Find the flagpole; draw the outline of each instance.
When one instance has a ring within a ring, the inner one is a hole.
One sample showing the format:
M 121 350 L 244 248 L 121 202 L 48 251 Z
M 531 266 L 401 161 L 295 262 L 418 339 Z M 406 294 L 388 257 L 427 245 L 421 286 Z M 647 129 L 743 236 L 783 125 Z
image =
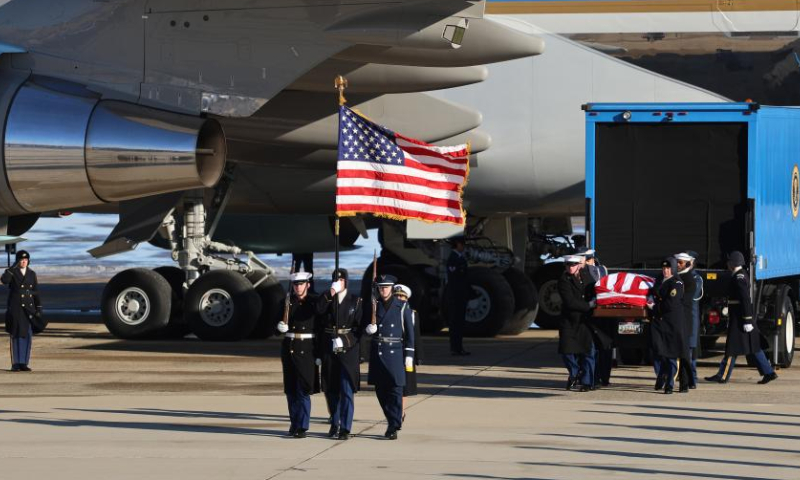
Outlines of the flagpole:
M 334 273 L 334 277 L 337 282 L 340 278 L 339 273 L 339 246 L 340 224 L 340 219 L 337 211 L 335 215 L 334 236 L 335 268 Z M 338 99 L 340 107 L 345 105 L 346 99 L 344 96 L 344 91 L 347 87 L 348 83 L 345 77 L 339 75 L 335 78 L 334 85 L 338 92 Z M 334 298 L 334 318 L 335 326 L 338 321 L 338 298 Z

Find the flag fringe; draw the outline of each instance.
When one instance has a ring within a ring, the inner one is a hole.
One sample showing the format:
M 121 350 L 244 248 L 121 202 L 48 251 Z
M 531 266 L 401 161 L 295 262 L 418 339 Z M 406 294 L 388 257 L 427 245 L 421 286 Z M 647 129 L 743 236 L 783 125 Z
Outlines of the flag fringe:
M 338 211 L 334 214 L 339 217 L 350 217 L 362 214 L 369 214 L 375 217 L 379 217 L 397 221 L 412 220 L 422 221 L 429 224 L 440 223 L 445 223 L 465 227 L 466 216 L 463 222 L 457 222 L 442 220 L 435 221 L 416 217 L 385 213 L 378 213 L 366 211 Z

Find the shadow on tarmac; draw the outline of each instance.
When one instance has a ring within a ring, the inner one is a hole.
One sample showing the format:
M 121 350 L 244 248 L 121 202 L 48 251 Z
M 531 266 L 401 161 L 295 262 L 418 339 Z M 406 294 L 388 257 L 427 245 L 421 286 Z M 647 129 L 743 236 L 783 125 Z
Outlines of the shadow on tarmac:
M 580 468 L 608 472 L 637 474 L 642 475 L 663 475 L 668 476 L 732 480 L 775 480 L 767 477 L 742 476 L 723 474 L 714 474 L 673 470 L 660 470 L 645 468 L 626 467 L 620 466 L 592 465 L 586 465 L 555 463 L 537 462 L 522 462 L 523 465 L 533 466 L 548 467 Z M 580 453 L 578 450 L 574 452 Z
M 682 433 L 691 433 L 704 434 L 723 435 L 766 438 L 782 440 L 800 440 L 800 436 L 781 434 L 746 432 L 716 431 L 712 431 L 705 429 L 678 427 L 639 425 L 616 424 L 591 422 L 586 422 L 582 425 L 588 425 L 606 427 L 614 427 L 627 428 L 659 432 Z
M 640 444 L 645 444 L 671 446 L 682 446 L 694 448 L 705 448 L 738 450 L 794 454 L 798 452 L 794 449 L 782 449 L 766 447 L 762 447 L 750 444 L 746 445 L 740 445 L 724 444 L 726 445 L 670 440 L 663 440 L 651 438 L 627 437 L 595 436 L 562 434 L 546 434 L 541 435 L 563 438 L 569 438 L 595 440 Z

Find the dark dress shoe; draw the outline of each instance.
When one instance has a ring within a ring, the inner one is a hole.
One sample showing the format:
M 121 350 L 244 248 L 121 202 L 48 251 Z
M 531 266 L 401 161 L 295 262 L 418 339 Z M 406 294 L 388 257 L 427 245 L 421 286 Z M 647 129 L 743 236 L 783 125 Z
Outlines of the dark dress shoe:
M 290 427 L 289 431 L 288 432 L 288 436 L 294 436 L 297 431 L 298 430 L 294 427 Z
M 21 370 L 20 365 L 18 364 L 13 364 L 10 371 L 15 372 L 17 372 Z
M 681 386 L 679 389 L 679 393 L 688 393 L 689 389 L 689 387 L 687 386 Z
M 664 386 L 665 381 L 665 377 L 663 376 L 658 376 L 655 383 L 654 388 L 655 391 L 661 390 Z
M 329 437 L 334 438 L 338 437 L 340 433 L 339 427 L 336 425 L 332 425 L 329 430 L 328 435 Z
M 705 376 L 705 380 L 709 382 L 724 383 L 724 382 L 720 376 L 718 375 L 712 375 L 714 376 L 706 377 Z
M 591 390 L 591 387 L 587 385 L 581 385 L 579 389 L 579 392 L 587 392 Z
M 778 378 L 777 374 L 773 372 L 773 373 L 768 374 L 763 376 L 763 378 L 757 383 L 760 384 L 766 384 Z
M 566 386 L 565 390 L 570 390 L 574 388 L 577 382 L 577 379 L 574 377 L 569 377 Z
M 349 431 L 345 429 L 341 429 L 339 432 L 338 437 L 339 440 L 348 440 L 350 437 L 350 433 Z
M 307 436 L 306 432 L 308 431 L 305 429 L 300 428 L 294 433 L 293 437 L 296 438 L 306 438 Z
M 610 381 L 606 380 L 601 380 L 600 385 L 603 387 L 608 387 L 610 385 Z
M 664 390 L 664 394 L 673 394 L 673 388 L 667 387 L 665 387 Z
M 692 384 L 687 388 L 692 389 L 696 389 L 697 387 L 697 385 L 696 384 Z
M 385 437 L 390 440 L 395 440 L 398 438 L 397 431 L 395 428 L 390 427 L 385 433 Z
M 33 370 L 27 366 L 29 365 L 20 365 L 19 369 L 21 370 L 19 371 L 30 372 Z

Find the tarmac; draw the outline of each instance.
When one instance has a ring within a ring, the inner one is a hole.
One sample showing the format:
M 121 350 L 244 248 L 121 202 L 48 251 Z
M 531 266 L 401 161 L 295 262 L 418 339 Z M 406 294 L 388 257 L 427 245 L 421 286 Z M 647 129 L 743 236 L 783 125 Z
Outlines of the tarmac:
M 205 343 L 192 338 L 175 341 L 121 341 L 110 336 L 94 314 L 52 316 L 48 332 L 35 338 L 31 373 L 0 372 L 0 479 L 149 479 L 438 478 L 555 480 L 584 478 L 635 479 L 800 479 L 800 367 L 781 370 L 777 382 L 757 386 L 756 369 L 738 366 L 729 385 L 702 383 L 688 394 L 665 395 L 654 391 L 651 366 L 621 366 L 613 371 L 612 386 L 588 393 L 564 391 L 566 373 L 556 353 L 556 331 L 531 330 L 517 337 L 466 340 L 471 357 L 450 357 L 446 335 L 424 338 L 426 361 L 419 369 L 420 395 L 408 398 L 407 419 L 397 441 L 383 440 L 386 425 L 372 389 L 366 386 L 356 397 L 354 437 L 346 442 L 325 438 L 327 414 L 323 395 L 313 395 L 311 435 L 305 439 L 288 438 L 287 403 L 283 394 L 278 338 L 234 343 Z M 720 357 L 701 360 L 700 376 L 712 374 Z M 2 336 L 0 348 L 7 347 L 8 336 Z M 9 369 L 7 356 L 0 368 Z

